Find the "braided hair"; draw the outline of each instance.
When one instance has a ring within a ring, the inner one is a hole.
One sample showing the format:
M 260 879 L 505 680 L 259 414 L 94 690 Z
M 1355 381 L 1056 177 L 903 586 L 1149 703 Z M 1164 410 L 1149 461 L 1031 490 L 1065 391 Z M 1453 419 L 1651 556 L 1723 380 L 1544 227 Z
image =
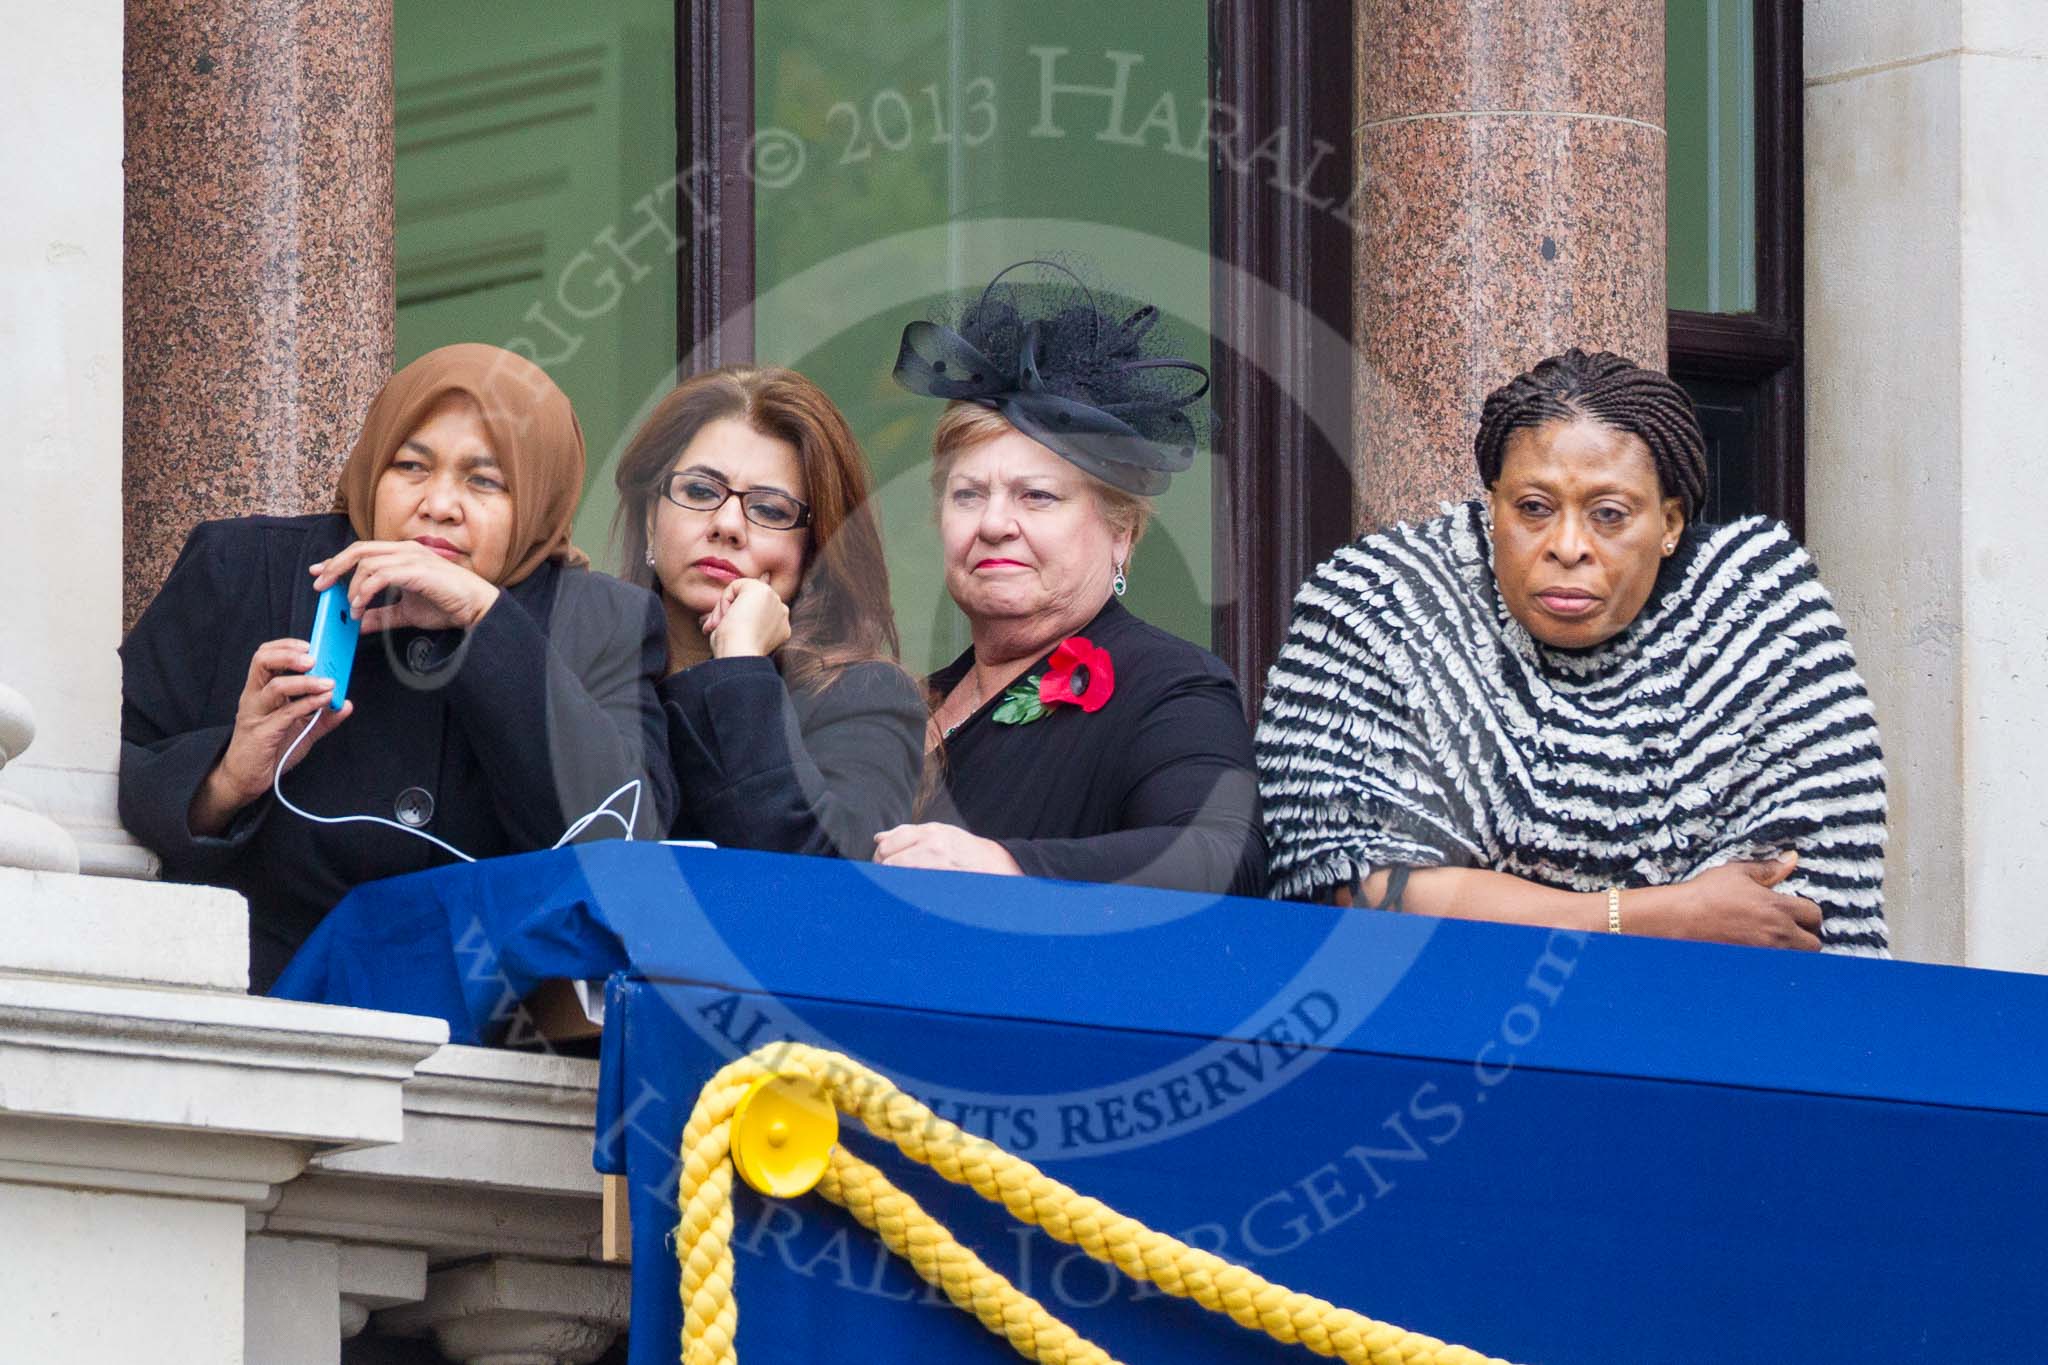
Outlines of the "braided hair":
M 1577 348 L 1549 358 L 1487 395 L 1474 447 L 1482 485 L 1491 487 L 1501 475 L 1508 439 L 1513 432 L 1557 421 L 1587 420 L 1640 438 L 1649 448 L 1664 496 L 1678 497 L 1685 521 L 1692 522 L 1705 502 L 1708 470 L 1705 437 L 1690 396 L 1670 377 L 1608 352 L 1587 353 Z

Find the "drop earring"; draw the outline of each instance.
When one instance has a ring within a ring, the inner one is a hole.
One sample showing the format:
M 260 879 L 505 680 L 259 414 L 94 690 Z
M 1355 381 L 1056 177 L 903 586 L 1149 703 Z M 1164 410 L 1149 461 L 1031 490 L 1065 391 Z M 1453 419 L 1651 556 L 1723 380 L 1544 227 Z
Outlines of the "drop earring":
M 1115 596 L 1121 598 L 1127 592 L 1128 582 L 1121 561 L 1116 561 L 1112 589 Z
M 655 565 L 655 554 L 651 547 L 646 550 L 645 559 L 647 566 L 651 568 Z

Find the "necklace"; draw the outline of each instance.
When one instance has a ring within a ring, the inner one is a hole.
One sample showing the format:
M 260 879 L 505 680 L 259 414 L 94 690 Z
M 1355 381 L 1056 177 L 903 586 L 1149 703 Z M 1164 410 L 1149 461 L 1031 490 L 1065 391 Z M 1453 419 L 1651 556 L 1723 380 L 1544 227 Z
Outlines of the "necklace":
M 980 707 L 984 699 L 984 694 L 977 667 L 970 665 L 969 678 L 974 684 L 974 702 L 960 720 L 942 730 L 942 740 L 949 740 L 953 735 Z

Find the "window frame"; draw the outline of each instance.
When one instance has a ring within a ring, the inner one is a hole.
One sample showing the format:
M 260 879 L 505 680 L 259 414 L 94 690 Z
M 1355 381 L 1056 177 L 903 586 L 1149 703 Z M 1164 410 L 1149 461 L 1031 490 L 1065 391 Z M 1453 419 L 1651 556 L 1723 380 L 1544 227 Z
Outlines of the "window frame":
M 1237 674 L 1248 712 L 1256 717 L 1267 671 L 1284 643 L 1298 587 L 1321 561 L 1353 537 L 1354 490 L 1350 460 L 1355 242 L 1342 214 L 1271 184 L 1268 178 L 1229 171 L 1212 155 L 1212 231 L 1216 447 L 1214 652 Z M 1328 202 L 1347 205 L 1354 187 L 1355 70 L 1351 60 L 1311 62 L 1310 53 L 1355 50 L 1352 6 L 1320 0 L 1214 0 L 1210 7 L 1212 80 L 1216 102 L 1243 114 L 1244 145 L 1258 147 L 1281 130 L 1291 130 L 1295 148 L 1327 143 L 1338 150 Z M 1335 442 L 1286 391 L 1290 386 L 1343 423 Z M 1274 290 L 1284 306 L 1264 307 L 1250 294 L 1254 280 Z
M 1754 14 L 1756 164 L 1757 302 L 1754 314 L 1723 314 L 1676 310 L 1668 312 L 1668 368 L 1674 379 L 1724 382 L 1747 387 L 1756 396 L 1759 418 L 1750 474 L 1759 510 L 1786 523 L 1796 537 L 1805 532 L 1803 114 L 1803 25 L 1800 0 L 1758 0 Z
M 1352 536 L 1353 479 L 1345 457 L 1283 391 L 1275 376 L 1305 376 L 1308 392 L 1340 395 L 1348 413 L 1352 381 L 1349 348 L 1318 348 L 1304 320 L 1312 315 L 1339 337 L 1351 338 L 1354 259 L 1349 234 L 1338 216 L 1221 165 L 1212 152 L 1216 412 L 1214 650 L 1238 675 L 1249 711 L 1256 712 L 1265 673 L 1285 637 L 1295 589 L 1316 564 Z M 1759 0 L 1755 10 L 1757 309 L 1748 315 L 1671 310 L 1667 316 L 1668 368 L 1675 378 L 1740 384 L 1756 395 L 1759 419 L 1750 475 L 1760 509 L 1804 536 L 1805 511 L 1802 12 L 1799 0 Z M 747 165 L 753 124 L 753 0 L 677 0 L 677 176 L 685 213 L 678 276 L 678 354 L 691 372 L 750 359 L 753 353 L 754 201 Z M 1210 0 L 1211 97 L 1241 113 L 1250 146 L 1284 126 L 1349 150 L 1355 90 L 1352 63 L 1310 62 L 1309 53 L 1351 50 L 1352 7 L 1322 0 Z M 1292 306 L 1284 319 L 1265 317 L 1247 284 L 1269 285 Z M 1339 203 L 1350 199 L 1352 162 L 1337 157 Z
M 754 118 L 754 43 L 753 0 L 677 0 L 675 81 L 677 170 L 679 225 L 677 354 L 683 371 L 692 374 L 754 359 L 755 207 L 749 164 Z
M 1352 489 L 1346 429 L 1332 443 L 1286 389 L 1307 393 L 1322 412 L 1350 413 L 1352 242 L 1339 213 L 1224 164 L 1228 153 L 1212 147 L 1212 396 L 1218 420 L 1213 473 L 1213 651 L 1235 671 L 1249 715 L 1257 715 L 1265 674 L 1284 640 L 1297 587 L 1317 563 L 1351 538 Z M 755 262 L 754 200 L 748 166 L 754 119 L 754 0 L 677 0 L 677 153 L 682 245 L 678 273 L 678 355 L 690 373 L 752 359 Z M 1340 206 L 1352 198 L 1353 63 L 1310 62 L 1311 52 L 1352 51 L 1352 6 L 1323 0 L 1209 0 L 1210 98 L 1241 115 L 1239 146 L 1257 147 L 1284 128 L 1297 148 L 1330 144 L 1317 197 Z M 1344 339 L 1342 347 L 1317 343 L 1317 335 Z

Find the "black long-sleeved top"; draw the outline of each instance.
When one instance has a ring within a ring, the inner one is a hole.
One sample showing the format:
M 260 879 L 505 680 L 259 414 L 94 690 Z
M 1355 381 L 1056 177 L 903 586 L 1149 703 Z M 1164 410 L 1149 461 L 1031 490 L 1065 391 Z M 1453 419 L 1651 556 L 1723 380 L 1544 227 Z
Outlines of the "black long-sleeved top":
M 658 688 L 668 716 L 670 751 L 681 791 L 672 837 L 709 839 L 723 846 L 869 860 L 877 832 L 910 820 L 920 777 L 927 712 L 913 679 L 893 664 L 877 662 L 849 665 L 827 688 L 789 691 L 772 661 L 764 658 L 711 659 L 667 677 Z
M 545 563 L 499 598 L 471 632 L 400 630 L 360 638 L 348 692 L 355 711 L 283 777 L 285 796 L 320 815 L 428 816 L 420 827 L 477 858 L 550 847 L 576 818 L 634 777 L 644 782 L 636 837 L 660 837 L 675 807 L 674 784 L 665 759 L 665 725 L 654 689 L 665 662 L 665 625 L 652 594 L 592 572 Z M 126 827 L 162 858 L 168 878 L 229 886 L 251 902 L 251 989 L 265 990 L 326 912 L 355 884 L 453 861 L 450 854 L 410 834 L 372 824 L 318 825 L 280 807 L 268 792 L 237 813 L 221 837 L 195 837 L 188 824 L 191 802 L 227 747 L 251 656 L 268 639 L 310 637 L 316 601 L 308 568 L 356 539 L 345 516 L 259 517 L 206 523 L 194 530 L 164 586 L 125 641 L 119 809 Z M 584 838 L 623 834 L 618 822 L 599 819 Z
M 946 740 L 943 792 L 925 818 L 955 823 L 1004 845 L 1027 875 L 1077 881 L 1116 882 L 1252 896 L 1264 892 L 1266 873 L 1251 737 L 1237 686 L 1227 667 L 1212 655 L 1135 617 L 1113 599 L 1077 634 L 1110 653 L 1115 687 L 1107 703 L 1092 715 L 1065 704 L 1031 724 L 998 724 L 991 718 L 1002 697 L 990 697 Z M 929 679 L 935 693 L 946 696 L 973 663 L 971 650 Z M 1041 676 L 1050 661 L 1050 653 L 1022 676 Z

